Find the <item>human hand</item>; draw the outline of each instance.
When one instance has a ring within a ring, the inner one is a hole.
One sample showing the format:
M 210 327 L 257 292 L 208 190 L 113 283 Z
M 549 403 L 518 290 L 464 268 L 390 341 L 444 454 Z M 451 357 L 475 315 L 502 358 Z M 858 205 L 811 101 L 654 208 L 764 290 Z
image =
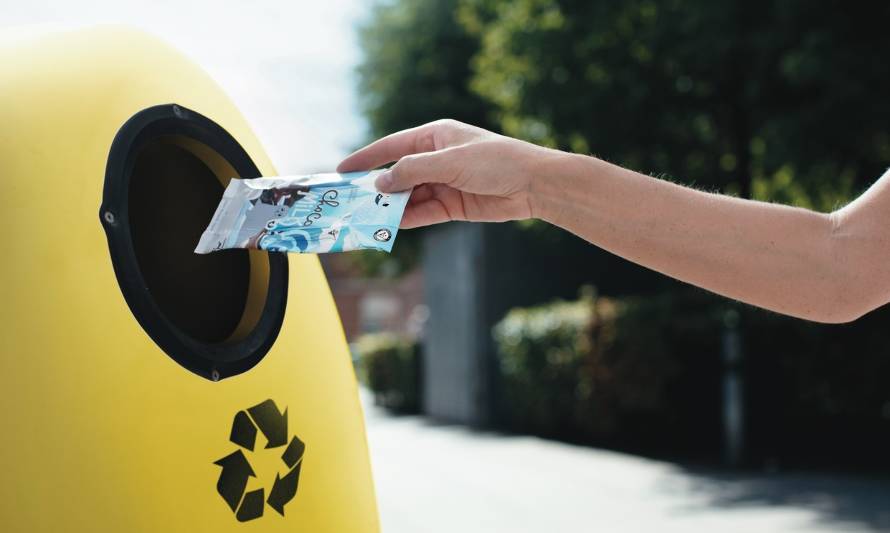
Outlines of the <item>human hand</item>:
M 541 164 L 561 153 L 452 120 L 440 120 L 387 136 L 355 152 L 342 161 L 337 168 L 338 172 L 366 170 L 397 161 L 392 167 L 377 178 L 376 185 L 381 192 L 394 192 L 414 188 L 401 223 L 401 228 L 412 228 L 455 220 L 497 222 L 534 217 L 536 212 L 530 191 L 533 177 Z

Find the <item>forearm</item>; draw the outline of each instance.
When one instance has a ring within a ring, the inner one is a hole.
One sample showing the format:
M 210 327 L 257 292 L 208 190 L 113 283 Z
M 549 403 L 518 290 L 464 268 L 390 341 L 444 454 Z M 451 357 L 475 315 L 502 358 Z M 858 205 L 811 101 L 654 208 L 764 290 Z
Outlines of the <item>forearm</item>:
M 710 194 L 632 172 L 590 157 L 566 155 L 548 161 L 533 181 L 536 215 L 622 257 L 675 278 L 735 299 L 782 313 L 813 320 L 831 322 L 849 320 L 862 303 L 848 300 L 858 297 L 857 292 L 844 290 L 844 271 L 843 250 L 834 239 L 833 216 L 801 209 Z
M 376 186 L 384 193 L 414 189 L 402 220 L 402 228 L 418 227 L 454 220 L 494 222 L 536 217 L 556 224 L 617 255 L 673 277 L 735 299 L 789 315 L 824 322 L 850 321 L 890 300 L 890 170 L 865 193 L 842 209 L 830 214 L 701 192 L 623 169 L 591 157 L 568 154 L 505 137 L 447 119 L 389 135 L 347 157 L 337 169 L 343 171 L 371 168 L 393 161 L 399 161 L 377 179 Z

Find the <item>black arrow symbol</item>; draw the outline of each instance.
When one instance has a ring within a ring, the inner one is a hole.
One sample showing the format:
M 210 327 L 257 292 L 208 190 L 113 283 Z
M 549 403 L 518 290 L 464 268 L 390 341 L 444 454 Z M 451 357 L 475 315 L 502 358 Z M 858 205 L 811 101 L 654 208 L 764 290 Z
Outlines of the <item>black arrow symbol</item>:
M 248 409 L 249 414 L 253 419 L 268 441 L 265 448 L 273 448 L 287 444 L 287 408 L 284 413 L 280 413 L 274 401 L 270 399 Z
M 302 459 L 306 445 L 297 437 L 293 436 L 290 443 L 281 457 L 284 462 L 289 468 L 293 468 L 296 463 Z
M 243 411 L 239 411 L 234 418 L 230 436 L 230 441 L 242 447 L 252 451 L 254 447 L 257 430 L 247 413 Z
M 259 489 L 246 493 L 240 507 L 235 515 L 238 521 L 245 522 L 261 517 L 263 514 L 263 501 L 264 489 Z
M 284 516 L 284 506 L 296 495 L 302 463 L 301 462 L 282 478 L 276 473 L 276 478 L 267 501 L 267 503 L 281 515 Z
M 255 474 L 241 450 L 238 450 L 215 462 L 214 464 L 221 466 L 222 470 L 217 485 L 218 492 L 228 504 L 234 512 L 237 508 L 247 484 L 249 477 L 255 477 Z

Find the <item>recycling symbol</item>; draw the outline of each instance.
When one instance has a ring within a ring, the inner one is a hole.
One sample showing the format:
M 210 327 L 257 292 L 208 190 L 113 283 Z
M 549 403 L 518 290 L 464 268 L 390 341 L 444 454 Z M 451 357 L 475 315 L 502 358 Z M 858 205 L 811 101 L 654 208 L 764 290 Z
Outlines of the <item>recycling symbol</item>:
M 238 521 L 245 522 L 261 517 L 266 503 L 284 517 L 284 506 L 296 496 L 305 445 L 298 437 L 294 436 L 288 441 L 287 409 L 281 414 L 273 400 L 269 399 L 245 410 L 239 411 L 235 416 L 231 428 L 230 441 L 241 448 L 214 462 L 214 464 L 222 467 L 217 484 L 217 491 L 235 514 Z M 264 487 L 244 493 L 250 477 L 257 477 L 244 451 L 253 454 L 258 430 L 265 436 L 266 442 L 265 449 L 286 447 L 280 457 L 287 470 L 284 474 L 278 472 L 266 498 Z

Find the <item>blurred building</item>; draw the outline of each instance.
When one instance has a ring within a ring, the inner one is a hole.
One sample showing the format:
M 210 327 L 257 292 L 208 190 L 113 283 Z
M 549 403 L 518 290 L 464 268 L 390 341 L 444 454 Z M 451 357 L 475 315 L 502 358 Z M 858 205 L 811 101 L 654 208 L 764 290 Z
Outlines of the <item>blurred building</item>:
M 339 311 L 347 340 L 353 343 L 361 334 L 385 331 L 399 333 L 415 338 L 419 335 L 427 314 L 424 298 L 424 279 L 423 270 L 419 268 L 397 278 L 383 277 L 368 277 L 345 255 L 332 254 L 320 256 L 328 281 Z
M 424 412 L 437 419 L 479 426 L 489 425 L 492 421 L 496 393 L 495 350 L 491 329 L 511 307 L 528 303 L 521 276 L 519 235 L 511 225 L 497 224 L 452 223 L 431 228 L 424 235 L 423 267 L 427 278 L 425 294 L 430 314 L 423 345 L 424 355 Z

